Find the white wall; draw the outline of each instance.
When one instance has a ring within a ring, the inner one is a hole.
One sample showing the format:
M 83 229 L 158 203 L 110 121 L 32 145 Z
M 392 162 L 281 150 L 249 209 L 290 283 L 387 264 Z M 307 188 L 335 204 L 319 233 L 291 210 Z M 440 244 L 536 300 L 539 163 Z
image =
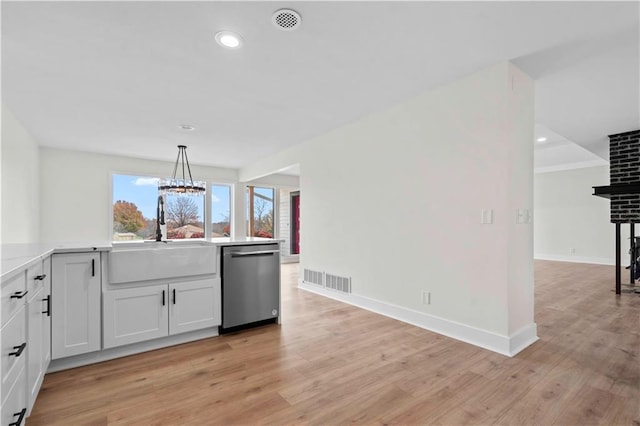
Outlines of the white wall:
M 299 176 L 276 174 L 272 174 L 245 183 L 245 187 L 247 185 L 279 188 L 295 189 L 299 187 Z
M 531 221 L 527 224 L 517 223 L 517 213 L 518 209 L 525 209 L 530 218 L 533 214 L 533 167 L 534 159 L 532 142 L 534 138 L 534 89 L 532 80 L 515 66 L 509 68 L 507 80 L 507 103 L 505 145 L 508 153 L 507 160 L 507 207 L 505 220 L 507 225 L 507 234 L 508 238 L 506 255 L 508 264 L 507 286 L 508 298 L 508 336 L 513 336 L 531 327 L 534 322 L 533 314 L 534 298 L 533 238 Z
M 459 338 L 503 352 L 510 352 L 487 342 L 493 338 L 512 344 L 511 338 L 526 328 L 527 344 L 536 338 L 533 317 L 533 249 L 531 225 L 515 225 L 516 208 L 532 209 L 533 84 L 531 80 L 510 64 L 503 63 L 422 95 L 408 102 L 370 116 L 256 163 L 240 171 L 240 180 L 249 180 L 300 162 L 301 214 L 304 218 L 300 267 L 352 277 L 353 294 L 401 310 L 408 316 L 418 313 L 416 322 L 445 324 L 457 330 Z M 480 225 L 480 209 L 494 209 L 494 224 Z M 422 291 L 431 292 L 431 305 L 422 304 Z
M 40 152 L 41 172 L 40 176 L 42 214 L 40 218 L 42 233 L 41 237 L 43 242 L 104 241 L 111 241 L 111 225 L 110 214 L 112 203 L 111 173 L 165 177 L 172 172 L 174 163 L 84 152 L 41 147 Z M 245 236 L 245 193 L 246 183 L 238 182 L 238 171 L 233 169 L 210 167 L 191 164 L 193 179 L 213 180 L 217 182 L 234 184 L 233 195 L 232 232 L 234 236 Z M 285 175 L 271 175 L 251 183 L 277 187 L 296 187 L 300 184 L 298 177 Z
M 112 206 L 111 173 L 136 174 L 163 177 L 172 173 L 174 163 L 49 148 L 42 147 L 40 151 L 40 161 L 41 165 L 40 184 L 42 190 L 41 238 L 43 242 L 99 241 L 111 241 L 111 228 L 110 214 Z M 194 178 L 214 180 L 223 183 L 237 183 L 237 170 L 190 165 Z M 243 215 L 243 210 L 235 208 L 234 221 L 241 224 L 243 219 L 238 220 L 238 215 Z
M 593 196 L 593 186 L 609 185 L 609 166 L 594 167 L 535 174 L 534 190 L 534 252 L 536 258 L 580 262 L 615 265 L 615 225 L 610 222 L 610 200 Z M 629 235 L 629 226 L 623 224 L 621 228 L 622 239 L 621 244 L 623 264 L 628 265 Z M 636 235 L 640 235 L 640 226 L 636 226 Z
M 282 240 L 281 247 L 281 256 L 286 257 L 291 256 L 291 196 L 291 190 L 285 189 L 281 189 L 279 192 L 278 233 L 278 238 Z
M 247 236 L 247 219 L 245 216 L 247 208 L 246 203 L 246 188 L 248 185 L 265 187 L 292 189 L 291 188 L 299 188 L 299 176 L 276 174 L 266 175 L 247 182 L 237 182 L 234 196 L 235 202 L 234 206 L 236 214 L 234 215 L 237 226 L 235 226 L 233 236 L 237 238 L 241 238 Z M 275 193 L 276 199 L 274 203 L 274 208 L 277 208 L 278 191 L 276 189 Z M 276 222 L 276 233 L 279 233 L 278 224 Z
M 39 241 L 40 233 L 40 226 L 39 219 L 40 209 L 39 198 L 40 194 L 39 181 L 39 154 L 38 143 L 27 131 L 10 111 L 2 104 L 1 163 L 2 167 L 1 176 L 1 221 L 0 240 L 3 244 L 12 243 L 34 243 Z

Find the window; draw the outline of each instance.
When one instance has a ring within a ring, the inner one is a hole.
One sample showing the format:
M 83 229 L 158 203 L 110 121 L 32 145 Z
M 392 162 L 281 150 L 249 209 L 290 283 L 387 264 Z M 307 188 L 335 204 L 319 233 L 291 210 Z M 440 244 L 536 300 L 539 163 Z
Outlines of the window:
M 224 237 L 229 237 L 231 232 L 230 229 L 231 205 L 231 185 L 213 184 L 211 187 L 211 238 Z
M 158 178 L 145 176 L 123 175 L 114 174 L 112 198 L 113 208 L 113 241 L 148 240 L 156 238 L 156 223 L 158 196 Z M 164 197 L 164 204 L 167 239 L 204 238 L 204 194 L 198 195 L 168 195 Z
M 274 198 L 275 192 L 273 188 L 267 188 L 247 186 L 247 209 L 248 227 L 247 225 L 248 236 L 252 236 L 269 238 L 273 238 L 274 232 Z
M 165 220 L 167 227 L 167 239 L 204 238 L 205 234 L 204 215 L 204 194 L 194 195 L 171 194 L 165 196 Z

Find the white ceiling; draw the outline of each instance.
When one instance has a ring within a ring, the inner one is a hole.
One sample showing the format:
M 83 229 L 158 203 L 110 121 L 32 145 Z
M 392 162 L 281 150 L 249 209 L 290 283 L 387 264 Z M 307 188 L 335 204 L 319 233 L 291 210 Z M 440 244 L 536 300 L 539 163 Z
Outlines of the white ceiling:
M 544 135 L 545 140 L 538 141 L 536 137 L 534 148 L 534 169 L 536 173 L 546 172 L 595 166 L 608 165 L 608 161 L 567 139 L 541 124 L 535 124 L 535 134 L 540 138 Z
M 177 143 L 188 145 L 191 163 L 237 168 L 500 61 L 511 60 L 536 80 L 536 123 L 606 158 L 607 135 L 640 128 L 639 2 L 139 2 L 2 2 L 2 100 L 42 145 L 174 161 Z M 290 33 L 276 29 L 270 21 L 274 10 L 291 6 L 302 15 L 302 27 Z M 215 44 L 214 35 L 218 30 L 237 30 L 246 41 L 242 50 L 226 50 Z M 196 131 L 180 131 L 178 124 L 194 124 Z

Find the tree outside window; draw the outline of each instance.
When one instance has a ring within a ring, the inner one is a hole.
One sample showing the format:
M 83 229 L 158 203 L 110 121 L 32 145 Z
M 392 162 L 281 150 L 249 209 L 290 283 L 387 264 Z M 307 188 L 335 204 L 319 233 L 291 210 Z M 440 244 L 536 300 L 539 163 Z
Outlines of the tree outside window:
M 201 213 L 204 200 L 204 196 L 174 195 L 166 195 L 165 221 L 167 225 L 167 239 L 204 238 L 204 221 Z

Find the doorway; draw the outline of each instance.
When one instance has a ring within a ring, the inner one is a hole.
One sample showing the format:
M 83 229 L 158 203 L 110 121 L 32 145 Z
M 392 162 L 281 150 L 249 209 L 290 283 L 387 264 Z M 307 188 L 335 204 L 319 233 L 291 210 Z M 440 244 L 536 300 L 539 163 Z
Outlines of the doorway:
M 300 191 L 291 192 L 290 196 L 291 198 L 290 202 L 291 208 L 291 255 L 300 254 Z

